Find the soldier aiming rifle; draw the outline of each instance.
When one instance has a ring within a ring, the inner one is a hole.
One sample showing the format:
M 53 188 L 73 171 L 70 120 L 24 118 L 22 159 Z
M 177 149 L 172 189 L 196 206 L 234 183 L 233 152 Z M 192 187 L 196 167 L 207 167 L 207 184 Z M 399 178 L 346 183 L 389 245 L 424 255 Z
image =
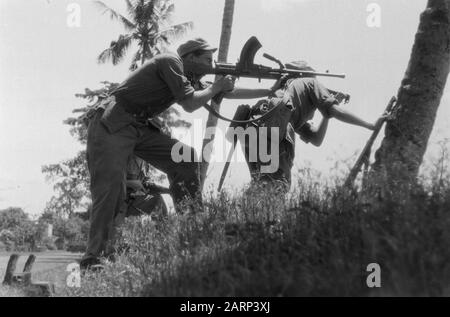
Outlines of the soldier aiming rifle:
M 269 89 L 235 89 L 235 77 L 227 75 L 219 79 L 210 85 L 204 85 L 199 82 L 205 74 L 197 70 L 202 67 L 212 68 L 213 54 L 217 49 L 211 46 L 204 39 L 198 38 L 180 45 L 176 53 L 165 53 L 157 55 L 128 76 L 95 110 L 91 117 L 88 129 L 87 146 L 87 159 L 91 182 L 90 186 L 93 204 L 90 220 L 90 229 L 87 249 L 80 265 L 82 271 L 99 264 L 102 256 L 107 257 L 115 252 L 112 243 L 119 215 L 123 213 L 126 195 L 124 176 L 129 156 L 135 155 L 168 175 L 170 189 L 177 213 L 192 212 L 202 208 L 199 177 L 199 166 L 194 149 L 188 147 L 185 149 L 192 159 L 188 162 L 175 162 L 171 156 L 172 149 L 178 141 L 162 133 L 160 129 L 151 124 L 151 119 L 167 109 L 176 102 L 188 112 L 192 112 L 200 108 L 216 95 L 232 98 L 248 99 L 265 97 L 279 88 L 279 82 Z

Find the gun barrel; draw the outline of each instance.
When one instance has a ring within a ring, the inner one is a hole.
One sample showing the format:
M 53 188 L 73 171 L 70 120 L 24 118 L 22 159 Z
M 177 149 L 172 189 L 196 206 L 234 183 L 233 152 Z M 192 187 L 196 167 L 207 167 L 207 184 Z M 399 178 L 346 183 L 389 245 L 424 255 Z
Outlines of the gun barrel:
M 293 76 L 304 77 L 316 76 L 327 77 L 341 78 L 345 78 L 347 76 L 344 74 L 339 74 L 324 72 L 326 73 L 321 72 L 307 71 L 293 70 L 289 70 L 283 69 L 285 70 L 278 70 L 277 69 L 276 74 L 289 74 Z
M 261 65 L 256 65 L 249 69 L 243 69 L 239 67 L 239 65 L 224 63 L 216 63 L 216 67 L 208 69 L 205 73 L 209 74 L 222 75 L 230 75 L 238 77 L 244 77 L 262 79 L 279 79 L 282 75 L 287 74 L 291 75 L 293 77 L 309 77 L 316 76 L 327 77 L 340 78 L 344 78 L 347 76 L 344 74 L 337 74 L 325 72 L 301 71 L 300 70 L 276 69 Z

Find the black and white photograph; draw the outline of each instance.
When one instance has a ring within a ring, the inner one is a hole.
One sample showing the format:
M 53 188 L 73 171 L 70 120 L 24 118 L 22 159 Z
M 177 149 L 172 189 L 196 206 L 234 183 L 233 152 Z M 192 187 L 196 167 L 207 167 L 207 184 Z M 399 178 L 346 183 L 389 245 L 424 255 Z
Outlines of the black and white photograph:
M 450 86 L 446 85 L 450 67 L 450 0 L 16 0 L 0 0 L 0 286 L 0 297 L 145 297 L 163 301 L 168 313 L 210 315 L 241 313 L 275 314 L 286 303 L 279 299 L 330 297 L 449 297 L 450 289 Z

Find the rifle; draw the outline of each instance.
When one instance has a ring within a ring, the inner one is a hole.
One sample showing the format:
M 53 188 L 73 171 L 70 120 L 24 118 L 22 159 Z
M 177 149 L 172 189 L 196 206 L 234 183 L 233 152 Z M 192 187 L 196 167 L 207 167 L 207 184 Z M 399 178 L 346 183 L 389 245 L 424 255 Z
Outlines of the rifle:
M 236 111 L 232 121 L 228 129 L 233 129 L 239 126 L 245 128 L 245 124 L 239 122 L 247 122 L 251 115 L 251 110 L 250 106 L 246 105 L 240 105 Z M 219 182 L 218 191 L 219 192 L 221 191 L 223 184 L 231 162 L 232 157 L 236 147 L 239 138 L 235 135 L 233 135 L 232 146 L 230 150 Z
M 231 75 L 237 77 L 257 78 L 260 82 L 263 79 L 278 79 L 287 73 L 289 78 L 295 78 L 319 76 L 341 78 L 345 78 L 346 74 L 334 74 L 326 72 L 322 73 L 318 72 L 287 69 L 284 66 L 278 59 L 267 54 L 263 54 L 264 57 L 279 64 L 280 68 L 273 68 L 263 65 L 254 64 L 254 59 L 257 52 L 262 46 L 258 39 L 253 35 L 245 44 L 241 52 L 239 60 L 236 64 L 224 63 L 215 63 L 215 67 L 212 67 L 186 61 L 184 62 L 184 66 L 187 71 L 191 71 L 195 70 L 195 74 L 205 75 L 209 74 L 220 75 Z
M 262 45 L 256 37 L 252 36 L 245 44 L 241 52 L 239 60 L 236 64 L 222 63 L 215 63 L 215 67 L 213 67 L 188 61 L 183 61 L 185 73 L 194 73 L 198 75 L 203 76 L 208 74 L 221 75 L 225 76 L 230 75 L 237 77 L 257 78 L 260 82 L 263 79 L 279 79 L 286 74 L 286 80 L 292 78 L 312 77 L 319 76 L 341 78 L 345 78 L 346 74 L 333 74 L 328 72 L 322 73 L 312 71 L 308 71 L 287 69 L 281 61 L 265 52 L 262 56 L 280 65 L 278 69 L 262 65 L 255 64 L 254 59 L 256 54 Z M 234 122 L 231 119 L 224 117 L 208 104 L 204 104 L 204 108 L 217 117 L 228 122 Z M 217 104 L 220 104 L 225 94 L 226 93 L 220 93 L 211 99 Z M 348 102 L 350 96 L 346 94 L 341 94 L 335 98 L 340 98 Z M 256 121 L 261 121 L 262 117 L 258 119 L 243 121 L 240 123 L 250 123 Z M 338 93 L 330 90 L 331 93 Z
M 373 132 L 371 136 L 357 160 L 354 166 L 351 170 L 347 179 L 344 185 L 345 188 L 350 188 L 353 184 L 355 180 L 363 165 L 365 165 L 364 173 L 366 174 L 368 170 L 369 166 L 369 161 L 373 144 L 377 137 L 383 125 L 386 120 L 384 120 Z M 394 95 L 389 102 L 385 110 L 384 114 L 391 114 L 395 106 L 397 99 Z

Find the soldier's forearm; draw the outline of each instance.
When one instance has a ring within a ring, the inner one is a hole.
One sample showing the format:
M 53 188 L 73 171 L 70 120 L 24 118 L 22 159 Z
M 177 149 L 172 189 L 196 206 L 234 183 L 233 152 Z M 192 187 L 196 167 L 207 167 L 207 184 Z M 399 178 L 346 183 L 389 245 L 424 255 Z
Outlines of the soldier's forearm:
M 341 107 L 336 106 L 338 105 L 333 105 L 330 109 L 330 115 L 340 121 L 350 124 L 363 127 L 368 129 L 370 130 L 374 130 L 374 125 L 366 121 L 346 110 Z
M 240 88 L 236 87 L 233 91 L 226 93 L 224 97 L 228 99 L 252 99 L 261 98 L 269 96 L 272 92 L 272 90 L 270 89 L 254 89 Z
M 183 108 L 184 110 L 188 112 L 192 112 L 198 109 L 208 102 L 214 96 L 220 92 L 215 91 L 212 86 L 210 86 L 205 89 L 201 91 L 197 91 L 195 92 L 189 97 L 179 102 L 179 103 Z
M 328 127 L 329 119 L 325 117 L 324 117 L 319 125 L 319 126 L 315 132 L 314 138 L 311 142 L 312 144 L 316 146 L 320 146 L 321 145 L 323 141 Z

